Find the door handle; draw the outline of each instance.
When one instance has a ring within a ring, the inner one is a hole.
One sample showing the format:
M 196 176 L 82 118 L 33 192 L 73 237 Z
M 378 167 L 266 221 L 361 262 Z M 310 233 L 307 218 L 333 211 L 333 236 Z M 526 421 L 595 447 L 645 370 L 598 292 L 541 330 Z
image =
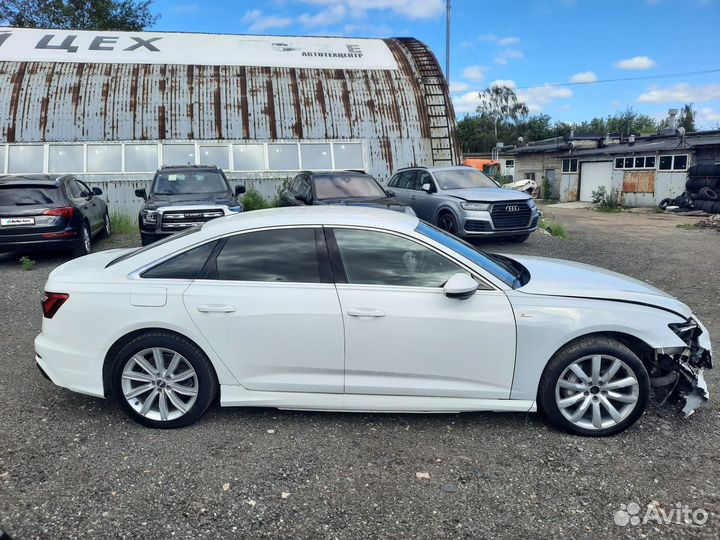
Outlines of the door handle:
M 201 305 L 197 307 L 197 310 L 202 313 L 231 313 L 236 311 L 236 307 L 229 305 L 225 305 L 212 304 L 208 305 Z
M 387 316 L 385 311 L 379 309 L 363 308 L 352 308 L 347 311 L 348 316 L 359 317 L 364 317 L 375 318 Z

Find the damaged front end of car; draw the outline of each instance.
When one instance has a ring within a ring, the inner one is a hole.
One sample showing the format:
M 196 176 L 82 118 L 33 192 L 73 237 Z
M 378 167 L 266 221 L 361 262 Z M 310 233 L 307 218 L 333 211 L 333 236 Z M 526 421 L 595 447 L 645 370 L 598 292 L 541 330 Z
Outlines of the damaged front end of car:
M 684 322 L 668 324 L 669 328 L 685 343 L 685 347 L 664 348 L 655 350 L 655 357 L 651 359 L 650 380 L 656 396 L 661 396 L 659 405 L 673 399 L 683 403 L 682 411 L 686 418 L 691 415 L 703 404 L 709 399 L 708 387 L 703 375 L 703 369 L 712 369 L 712 358 L 711 351 L 700 345 L 700 337 L 703 332 L 703 327 L 691 318 Z

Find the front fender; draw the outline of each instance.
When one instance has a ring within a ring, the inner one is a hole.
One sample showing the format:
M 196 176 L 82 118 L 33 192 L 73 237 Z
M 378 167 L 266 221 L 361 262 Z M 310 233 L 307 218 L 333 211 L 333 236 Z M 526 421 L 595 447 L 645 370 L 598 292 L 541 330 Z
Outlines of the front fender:
M 654 349 L 671 349 L 685 346 L 684 342 L 668 328 L 668 324 L 685 321 L 680 316 L 661 309 L 633 304 L 609 301 L 534 295 L 530 295 L 517 291 L 505 291 L 514 310 L 517 329 L 517 342 L 516 363 L 510 399 L 535 399 L 540 378 L 545 367 L 554 354 L 571 341 L 585 335 L 607 332 L 614 332 L 630 335 L 644 342 Z

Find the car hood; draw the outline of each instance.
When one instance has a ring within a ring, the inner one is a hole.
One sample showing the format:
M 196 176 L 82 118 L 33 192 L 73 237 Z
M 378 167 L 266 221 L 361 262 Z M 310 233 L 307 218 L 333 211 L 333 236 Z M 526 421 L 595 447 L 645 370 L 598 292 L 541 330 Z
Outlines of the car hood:
M 467 201 L 484 202 L 511 201 L 525 201 L 531 199 L 531 195 L 514 190 L 502 188 L 467 188 L 465 189 L 442 190 L 442 194 Z
M 389 197 L 380 199 L 376 198 L 364 199 L 360 198 L 346 199 L 335 199 L 319 201 L 319 205 L 335 204 L 339 204 L 351 206 L 359 206 L 377 208 L 383 208 L 397 211 L 404 212 L 407 205 L 396 198 Z
M 223 193 L 209 193 L 193 194 L 169 195 L 151 194 L 143 208 L 147 210 L 153 210 L 161 207 L 176 206 L 207 205 L 225 205 L 231 207 L 238 205 L 237 201 L 233 199 L 229 193 L 221 192 Z
M 527 268 L 530 274 L 530 282 L 516 290 L 528 294 L 573 297 L 636 303 L 650 305 L 673 312 L 685 317 L 690 317 L 692 313 L 689 307 L 667 293 L 651 285 L 624 275 L 594 266 L 563 260 L 529 256 L 517 256 L 513 254 L 506 256 L 520 263 Z

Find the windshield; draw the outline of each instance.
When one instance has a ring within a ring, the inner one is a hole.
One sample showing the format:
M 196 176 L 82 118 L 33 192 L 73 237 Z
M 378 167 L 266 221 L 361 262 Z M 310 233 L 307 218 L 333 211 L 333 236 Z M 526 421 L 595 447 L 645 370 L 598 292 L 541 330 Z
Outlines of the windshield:
M 145 252 L 156 247 L 185 236 L 200 231 L 203 225 L 196 225 L 183 230 L 183 231 L 173 234 L 158 241 L 136 249 L 126 253 L 114 259 L 107 264 L 106 268 L 134 256 Z
M 0 206 L 20 206 L 47 205 L 59 202 L 60 198 L 59 190 L 55 187 L 51 186 L 22 186 L 14 185 L 12 186 L 0 186 Z
M 481 172 L 470 168 L 466 169 L 453 169 L 434 171 L 433 174 L 441 189 L 446 190 L 470 188 L 495 188 L 499 186 L 486 175 Z
M 165 195 L 190 194 L 210 193 L 225 192 L 230 191 L 228 185 L 220 173 L 212 171 L 199 171 L 196 172 L 161 173 L 156 176 L 151 192 L 154 194 Z
M 529 276 L 525 280 L 523 274 L 527 271 L 517 263 L 508 258 L 482 252 L 470 244 L 427 223 L 421 222 L 415 230 L 419 233 L 449 248 L 486 270 L 512 288 L 517 288 L 528 282 Z
M 321 200 L 326 199 L 353 198 L 384 198 L 388 196 L 383 189 L 374 178 L 367 176 L 357 176 L 339 175 L 337 176 L 327 175 L 313 177 L 317 199 Z

